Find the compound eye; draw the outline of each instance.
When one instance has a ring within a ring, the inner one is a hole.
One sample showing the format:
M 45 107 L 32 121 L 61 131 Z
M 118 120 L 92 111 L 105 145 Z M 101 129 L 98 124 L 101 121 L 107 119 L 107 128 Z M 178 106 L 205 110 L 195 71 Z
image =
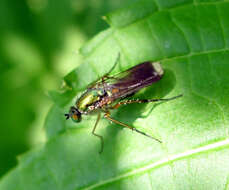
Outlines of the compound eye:
M 81 121 L 81 114 L 76 112 L 75 110 L 75 112 L 72 116 L 72 120 L 75 122 L 77 122 L 77 123 Z
M 77 114 L 74 114 L 72 115 L 72 118 L 74 121 L 78 121 L 79 120 L 79 118 Z M 74 113 L 74 112 L 73 112 Z
M 72 107 L 71 108 L 68 115 L 69 115 L 74 122 L 80 122 L 81 120 L 81 113 L 76 109 L 78 108 Z
M 73 121 L 78 123 L 79 122 L 81 121 L 81 115 L 80 114 L 76 114 L 76 113 L 72 115 L 72 119 Z

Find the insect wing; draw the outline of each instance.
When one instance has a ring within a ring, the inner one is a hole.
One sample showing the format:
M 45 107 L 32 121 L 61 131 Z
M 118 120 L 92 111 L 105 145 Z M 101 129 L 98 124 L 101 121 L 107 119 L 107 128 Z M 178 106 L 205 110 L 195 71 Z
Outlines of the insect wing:
M 158 81 L 162 78 L 163 72 L 163 70 L 159 63 L 144 62 L 144 63 L 138 65 L 118 74 L 110 77 L 103 83 L 99 84 L 104 86 L 105 91 L 110 91 L 114 99 L 124 97 L 134 93 L 141 89 L 154 83 Z

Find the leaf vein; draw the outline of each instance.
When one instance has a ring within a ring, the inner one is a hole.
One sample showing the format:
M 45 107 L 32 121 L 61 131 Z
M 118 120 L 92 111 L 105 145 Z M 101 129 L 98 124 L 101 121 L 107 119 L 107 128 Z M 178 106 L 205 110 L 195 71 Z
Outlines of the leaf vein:
M 154 0 L 157 10 L 158 11 L 161 9 L 157 0 Z
M 197 148 L 189 150 L 185 152 L 180 153 L 173 155 L 168 156 L 170 157 L 165 158 L 151 164 L 145 166 L 120 175 L 94 184 L 90 186 L 83 188 L 85 190 L 90 190 L 96 188 L 97 188 L 106 184 L 112 183 L 122 179 L 130 177 L 130 176 L 145 172 L 146 172 L 155 168 L 157 168 L 165 165 L 175 161 L 190 157 L 197 154 L 204 153 L 217 150 L 221 148 L 228 147 L 229 147 L 229 139 L 225 139 L 215 143 L 207 145 Z
M 165 57 L 165 53 L 164 48 L 161 47 L 159 41 L 158 37 L 156 36 L 158 35 L 154 35 L 153 29 L 152 26 L 148 20 L 147 23 L 147 24 L 152 35 L 152 38 L 155 40 L 156 44 L 156 45 L 160 51 L 160 53 L 161 51 L 164 59 Z
M 127 54 L 124 50 L 124 49 L 121 44 L 121 43 L 118 38 L 118 36 L 117 38 L 115 34 L 114 33 L 113 37 L 117 44 L 121 50 L 126 59 L 130 64 L 131 62 L 128 55 Z
M 147 174 L 147 175 L 149 179 L 151 189 L 153 190 L 153 185 L 151 177 L 148 171 Z
M 221 111 L 222 117 L 223 122 L 226 127 L 226 122 L 227 124 L 226 120 L 226 117 L 224 111 L 222 107 L 216 100 L 212 100 L 219 109 Z M 215 75 L 214 68 L 213 70 L 212 65 L 210 61 L 209 54 L 207 54 L 207 58 L 208 58 L 209 65 L 211 65 L 211 69 L 212 73 L 214 73 Z M 217 75 L 214 76 L 218 79 L 219 79 Z M 218 81 L 220 80 L 216 80 L 214 81 Z M 221 86 L 219 84 L 216 85 Z
M 188 50 L 190 54 L 191 50 L 191 47 L 189 43 L 188 44 L 188 39 L 184 32 L 181 28 L 176 22 L 177 21 L 173 19 L 175 18 L 171 15 L 171 12 L 169 12 L 169 17 L 170 15 L 171 20 L 177 28 L 181 33 L 186 41 L 186 43 L 188 46 L 189 50 Z
M 161 62 L 166 61 L 170 61 L 178 59 L 190 58 L 189 57 L 201 55 L 215 53 L 219 53 L 228 51 L 229 53 L 229 48 L 221 48 L 223 49 L 213 50 L 208 50 L 200 52 L 194 53 L 190 52 L 189 54 L 180 55 L 167 58 L 163 59 L 156 60 L 154 61 L 159 61 Z
M 219 24 L 222 31 L 221 30 L 223 38 L 224 48 L 226 48 L 226 46 L 225 35 L 226 37 L 225 32 L 221 19 L 220 18 L 220 11 L 218 6 L 216 4 L 216 15 L 218 18 Z
M 221 112 L 222 120 L 224 124 L 225 125 L 226 125 L 226 121 L 225 116 L 223 109 L 220 104 L 215 101 L 215 100 L 203 95 L 204 94 L 200 94 L 196 92 L 193 90 L 193 86 L 191 76 L 190 78 L 190 89 L 191 93 L 202 98 L 207 100 L 208 101 L 212 103 L 217 107 L 218 107 L 219 111 Z M 191 74 L 190 67 L 190 59 L 188 59 L 189 69 L 189 75 L 191 75 L 190 72 Z M 209 57 L 207 53 L 208 61 L 209 65 L 210 64 Z
M 135 24 L 143 20 L 147 19 L 153 15 L 154 14 L 158 12 L 163 10 L 164 11 L 169 11 L 179 9 L 183 7 L 189 6 L 192 5 L 196 6 L 196 7 L 200 5 L 213 5 L 227 3 L 229 2 L 229 0 L 222 1 L 216 2 L 195 2 L 195 0 L 193 0 L 193 2 L 192 3 L 188 3 L 180 5 L 176 5 L 175 7 L 175 5 L 172 7 L 165 8 L 163 9 L 159 7 L 156 11 L 149 14 L 141 18 L 134 20 L 136 21 L 131 22 L 126 25 L 122 26 L 118 26 L 117 28 L 123 28 L 133 24 Z
M 229 188 L 229 173 L 226 180 L 225 188 L 223 189 L 228 190 Z

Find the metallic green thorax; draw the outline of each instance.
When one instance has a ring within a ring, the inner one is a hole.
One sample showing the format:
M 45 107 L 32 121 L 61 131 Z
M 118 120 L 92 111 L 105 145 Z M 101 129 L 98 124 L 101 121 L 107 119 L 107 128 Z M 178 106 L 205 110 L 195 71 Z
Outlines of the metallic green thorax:
M 100 100 L 102 95 L 103 95 L 103 92 L 101 90 L 95 89 L 91 89 L 87 91 L 80 97 L 76 103 L 76 106 L 80 111 L 85 112 L 92 111 L 88 107 L 93 105 Z

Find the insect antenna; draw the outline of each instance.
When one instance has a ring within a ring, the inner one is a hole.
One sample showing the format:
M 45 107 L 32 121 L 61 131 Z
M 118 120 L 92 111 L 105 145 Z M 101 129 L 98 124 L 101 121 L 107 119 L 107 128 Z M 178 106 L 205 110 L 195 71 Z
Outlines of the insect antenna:
M 65 114 L 66 119 L 67 121 L 70 117 L 70 115 L 69 114 Z

